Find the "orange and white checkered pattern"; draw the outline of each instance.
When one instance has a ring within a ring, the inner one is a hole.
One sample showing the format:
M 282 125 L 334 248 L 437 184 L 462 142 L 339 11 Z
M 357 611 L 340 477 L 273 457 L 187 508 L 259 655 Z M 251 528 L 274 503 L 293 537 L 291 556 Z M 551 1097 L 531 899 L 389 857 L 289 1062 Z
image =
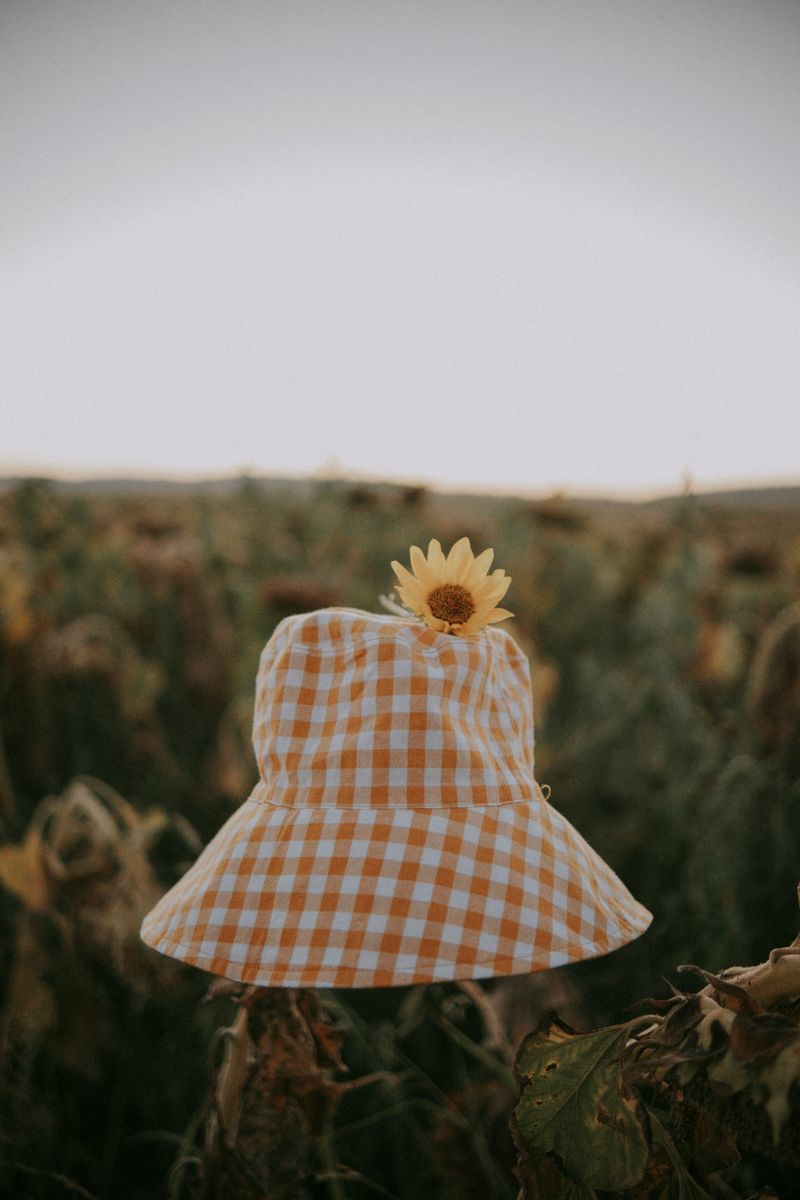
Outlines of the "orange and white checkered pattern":
M 266 986 L 379 986 L 524 973 L 606 953 L 642 933 L 652 919 L 602 860 L 543 796 L 534 779 L 532 704 L 527 660 L 509 634 L 489 627 L 469 640 L 435 632 L 414 622 L 341 608 L 292 617 L 280 624 L 261 656 L 253 733 L 261 780 L 181 880 L 161 900 L 142 923 L 142 938 L 157 950 L 234 980 Z

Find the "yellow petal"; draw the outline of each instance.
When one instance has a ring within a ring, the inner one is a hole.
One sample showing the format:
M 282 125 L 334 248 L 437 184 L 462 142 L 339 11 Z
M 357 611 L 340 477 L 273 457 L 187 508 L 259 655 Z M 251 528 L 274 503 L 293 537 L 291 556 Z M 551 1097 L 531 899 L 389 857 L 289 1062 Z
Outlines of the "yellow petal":
M 425 606 L 425 601 L 424 594 L 413 588 L 409 588 L 398 586 L 396 590 L 403 604 L 413 612 L 421 614 Z
M 454 632 L 461 637 L 468 637 L 479 631 L 483 626 L 482 622 L 477 622 L 474 614 L 469 619 L 461 624 Z
M 463 577 L 474 560 L 469 539 L 468 537 L 461 537 L 451 548 L 446 560 L 447 582 L 461 584 Z
M 511 579 L 497 580 L 490 578 L 476 588 L 472 592 L 474 601 L 477 607 L 489 602 L 493 604 L 505 595 L 511 583 Z
M 420 582 L 427 592 L 431 591 L 436 586 L 437 581 L 433 573 L 430 569 L 427 561 L 423 553 L 420 548 L 413 545 L 410 549 L 410 558 L 413 571 Z
M 503 577 L 497 581 L 498 585 L 498 599 L 507 593 L 512 581 L 510 577 Z
M 483 580 L 487 573 L 493 559 L 494 553 L 493 549 L 487 549 L 477 556 L 471 564 L 463 577 L 459 582 L 466 588 L 471 591 L 475 589 Z
M 479 604 L 494 594 L 499 593 L 502 589 L 498 586 L 497 582 L 489 579 L 483 581 L 470 591 L 476 604 Z
M 487 584 L 493 584 L 498 585 L 505 581 L 510 584 L 511 577 L 507 576 L 504 570 L 498 569 L 487 575 L 476 585 L 481 587 Z
M 495 623 L 514 615 L 508 611 L 501 609 L 492 609 L 487 612 L 485 609 L 482 611 L 476 611 L 462 626 L 459 631 L 462 636 L 472 636 L 478 632 L 487 625 Z
M 476 608 L 493 608 L 498 601 L 503 599 L 507 589 L 495 587 L 481 588 L 472 594 Z
M 515 614 L 508 610 L 499 608 L 492 611 L 485 619 L 486 624 L 492 624 L 506 619 L 513 618 Z
M 391 565 L 400 583 L 406 586 L 414 586 L 417 582 L 414 577 L 402 564 L 397 561 L 392 561 Z
M 428 562 L 429 570 L 433 572 L 437 583 L 444 583 L 446 580 L 446 561 L 440 544 L 438 540 L 432 539 L 429 544 L 428 549 Z

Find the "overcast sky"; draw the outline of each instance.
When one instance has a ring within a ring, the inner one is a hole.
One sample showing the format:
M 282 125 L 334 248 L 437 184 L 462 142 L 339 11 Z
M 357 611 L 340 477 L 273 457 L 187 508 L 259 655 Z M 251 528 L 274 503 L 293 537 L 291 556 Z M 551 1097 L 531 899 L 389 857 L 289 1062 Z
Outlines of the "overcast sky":
M 800 480 L 800 3 L 796 0 L 540 0 L 308 2 L 0 0 L 0 471 L 202 473 L 339 471 L 491 488 L 674 489 L 687 471 L 700 487 L 740 480 Z

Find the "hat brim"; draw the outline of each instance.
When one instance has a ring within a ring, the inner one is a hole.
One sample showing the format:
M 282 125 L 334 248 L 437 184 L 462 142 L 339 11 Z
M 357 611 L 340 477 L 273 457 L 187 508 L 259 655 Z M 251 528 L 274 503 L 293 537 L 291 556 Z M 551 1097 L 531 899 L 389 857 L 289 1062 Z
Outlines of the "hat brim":
M 629 942 L 647 928 L 653 918 L 574 828 L 536 790 L 527 802 L 444 808 L 292 808 L 266 803 L 261 786 L 229 819 L 184 876 L 158 903 L 142 922 L 141 939 L 158 951 L 230 979 L 260 986 L 315 987 L 386 986 L 528 973 L 604 954 Z

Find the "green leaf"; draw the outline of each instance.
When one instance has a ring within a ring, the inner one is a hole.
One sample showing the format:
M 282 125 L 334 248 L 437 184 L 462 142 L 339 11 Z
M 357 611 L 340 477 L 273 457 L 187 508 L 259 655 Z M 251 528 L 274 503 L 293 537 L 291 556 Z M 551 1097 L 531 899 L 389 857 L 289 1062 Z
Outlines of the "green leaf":
M 555 1153 L 561 1159 L 566 1174 L 590 1188 L 617 1191 L 632 1186 L 642 1178 L 649 1151 L 637 1110 L 637 1100 L 622 1077 L 621 1054 L 629 1035 L 629 1026 L 616 1026 L 589 1034 L 577 1034 L 551 1015 L 524 1040 L 517 1057 L 516 1069 L 524 1088 L 515 1113 L 517 1130 L 525 1145 L 535 1154 Z

